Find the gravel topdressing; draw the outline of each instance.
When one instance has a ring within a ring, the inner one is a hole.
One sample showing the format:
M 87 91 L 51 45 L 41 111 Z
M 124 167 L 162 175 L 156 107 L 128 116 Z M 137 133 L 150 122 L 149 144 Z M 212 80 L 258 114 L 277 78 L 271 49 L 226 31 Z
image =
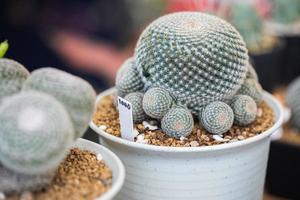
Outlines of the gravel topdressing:
M 184 147 L 188 147 L 207 146 L 238 141 L 239 140 L 243 140 L 257 135 L 265 131 L 271 127 L 274 123 L 274 115 L 273 111 L 270 107 L 266 102 L 262 102 L 258 108 L 258 113 L 256 119 L 252 124 L 245 126 L 238 126 L 234 125 L 230 130 L 221 136 L 209 134 L 199 123 L 195 118 L 195 125 L 191 134 L 187 137 L 178 139 L 170 137 L 163 132 L 156 123 L 155 121 L 144 122 L 140 124 L 135 124 L 135 141 L 141 143 L 154 145 L 161 146 Z M 118 112 L 114 104 L 114 96 L 107 96 L 102 98 L 97 106 L 97 110 L 93 118 L 93 122 L 101 129 L 108 133 L 121 138 L 120 130 L 120 126 L 118 116 Z
M 76 200 L 92 200 L 99 196 L 108 191 L 111 186 L 112 182 L 112 172 L 105 164 L 102 160 L 97 159 L 97 155 L 88 151 L 75 148 L 70 150 L 70 152 L 65 161 L 61 164 L 56 172 L 54 179 L 48 187 L 41 191 L 32 193 L 30 192 L 25 192 L 21 194 L 12 196 L 5 199 L 8 200 Z

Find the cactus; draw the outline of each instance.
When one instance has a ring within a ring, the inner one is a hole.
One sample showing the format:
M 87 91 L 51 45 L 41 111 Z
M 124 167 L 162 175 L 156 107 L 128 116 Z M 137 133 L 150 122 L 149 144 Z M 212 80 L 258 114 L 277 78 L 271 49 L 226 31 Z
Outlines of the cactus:
M 300 100 L 299 96 L 300 92 L 300 77 L 299 77 L 292 81 L 288 87 L 288 88 L 286 96 L 286 101 L 287 105 L 291 110 L 291 117 L 290 122 L 293 127 L 299 130 L 300 130 Z
M 4 57 L 4 56 L 6 53 L 9 47 L 9 45 L 7 41 L 3 41 L 5 42 L 1 42 L 0 45 L 0 58 Z
M 272 10 L 271 14 L 272 20 L 273 20 L 280 23 L 287 24 L 295 22 L 299 20 L 300 20 L 300 4 L 299 0 L 272 0 Z
M 53 96 L 59 100 L 66 108 L 69 113 L 75 129 L 75 139 L 82 136 L 86 130 L 91 119 L 92 115 L 94 111 L 94 107 L 96 96 L 95 92 L 93 88 L 89 83 L 82 79 L 57 69 L 51 68 L 42 68 L 34 71 L 24 84 L 23 90 L 34 90 L 44 92 L 49 94 Z
M 131 103 L 132 104 L 132 108 L 133 120 L 135 123 L 144 121 L 147 117 L 146 113 L 144 111 L 142 106 L 143 102 L 143 98 L 144 94 L 140 92 L 132 92 L 134 93 L 130 93 L 125 96 L 125 99 Z
M 161 122 L 161 127 L 164 132 L 171 137 L 179 138 L 183 136 L 184 137 L 190 135 L 193 129 L 194 124 L 193 117 L 191 113 L 188 109 L 181 107 L 175 107 L 170 109 L 162 119 Z
M 49 185 L 52 180 L 55 174 L 51 172 L 43 174 L 33 175 L 27 175 L 15 172 L 2 166 L 0 162 L 0 192 L 2 192 L 9 195 L 15 193 L 20 193 L 24 191 L 38 191 L 44 188 L 48 185 Z
M 214 101 L 228 99 L 232 98 L 241 85 L 246 75 L 248 59 L 247 50 L 244 42 L 240 35 L 235 28 L 225 21 L 217 17 L 197 12 L 179 12 L 164 16 L 154 21 L 144 30 L 139 39 L 136 47 L 135 54 L 136 67 L 144 83 L 146 88 L 158 86 L 163 88 L 170 92 L 170 94 L 176 98 L 178 104 L 187 106 L 194 114 L 199 112 L 203 106 Z
M 231 22 L 233 26 L 237 29 L 242 36 L 245 41 L 247 46 L 250 51 L 254 51 L 258 50 L 261 45 L 263 41 L 264 37 L 263 25 L 262 20 L 257 11 L 255 7 L 244 3 L 234 3 L 231 8 L 230 22 Z
M 257 106 L 255 102 L 251 97 L 244 95 L 236 95 L 233 99 L 231 105 L 232 110 L 233 108 L 234 116 L 234 123 L 238 125 L 243 125 L 241 126 L 247 125 L 253 122 L 256 118 L 257 110 Z
M 0 108 L 0 162 L 6 167 L 16 172 L 31 175 L 35 175 L 40 173 L 44 173 L 57 167 L 64 157 L 68 147 L 69 147 L 74 137 L 74 131 L 72 123 L 68 114 L 63 105 L 51 96 L 44 93 L 36 92 L 22 92 L 5 99 Z
M 244 83 L 243 84 L 237 93 L 238 94 L 246 95 L 251 97 L 256 103 L 258 106 L 262 100 L 262 93 L 263 91 L 261 85 L 255 79 L 251 79 L 251 78 L 249 79 L 245 79 Z
M 116 77 L 116 87 L 118 91 L 119 96 L 120 96 L 124 97 L 125 95 L 133 92 L 137 92 L 143 90 L 144 85 L 135 67 L 135 63 L 133 58 L 129 58 L 124 62 L 118 71 Z
M 199 120 L 204 128 L 209 132 L 213 134 L 222 134 L 226 132 L 232 127 L 234 119 L 234 115 L 233 111 L 230 107 L 230 106 L 225 103 L 220 101 L 216 101 L 209 104 L 203 109 L 200 116 L 199 115 Z
M 13 60 L 4 58 L 1 58 L 0 61 L 0 104 L 3 98 L 14 94 L 20 91 L 22 87 L 23 84 L 29 75 L 29 73 L 25 67 L 24 67 L 19 63 Z
M 174 100 L 170 94 L 169 93 L 169 92 L 164 89 L 157 87 L 153 87 L 155 88 L 151 88 L 144 94 L 143 103 L 143 109 L 147 115 L 153 118 L 157 119 L 161 119 L 169 110 L 174 104 Z
M 250 78 L 255 80 L 258 81 L 258 76 L 255 69 L 254 68 L 251 63 L 248 63 L 247 67 L 248 69 L 246 76 L 246 79 Z

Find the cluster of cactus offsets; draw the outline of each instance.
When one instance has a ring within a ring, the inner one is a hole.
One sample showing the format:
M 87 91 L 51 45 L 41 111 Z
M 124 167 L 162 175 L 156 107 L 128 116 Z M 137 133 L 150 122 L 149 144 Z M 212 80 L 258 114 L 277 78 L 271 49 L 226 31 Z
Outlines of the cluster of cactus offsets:
M 129 58 L 123 63 L 117 73 L 116 78 L 116 87 L 118 91 L 118 95 L 122 97 L 123 97 L 127 94 L 134 92 L 142 91 L 144 87 L 144 83 L 143 83 L 141 78 L 138 73 L 135 66 L 135 62 L 133 58 Z
M 164 132 L 168 135 L 172 137 L 178 138 L 187 136 L 192 132 L 194 124 L 193 116 L 189 110 L 182 107 L 175 107 L 170 109 L 162 119 L 161 122 L 161 127 Z
M 27 175 L 19 173 L 17 173 L 6 168 L 0 164 L 0 191 L 6 193 L 4 194 L 20 193 L 24 191 L 38 191 L 47 186 L 51 181 L 54 175 L 54 173 L 50 173 L 34 175 Z
M 173 98 L 169 93 L 168 91 L 159 87 L 153 87 L 155 88 L 151 88 L 144 94 L 143 103 L 143 109 L 147 115 L 153 118 L 158 119 L 162 119 L 163 117 L 170 109 L 175 103 L 174 99 Z
M 262 100 L 262 93 L 263 91 L 261 86 L 258 82 L 257 80 L 249 78 L 250 79 L 245 79 L 245 80 L 241 87 L 237 93 L 238 94 L 250 96 L 256 103 L 258 106 Z
M 272 13 L 271 11 L 272 19 L 275 21 L 280 23 L 287 24 L 295 22 L 298 20 L 300 20 L 300 4 L 299 0 L 272 0 Z
M 53 68 L 42 68 L 32 72 L 32 73 L 29 77 L 24 84 L 23 90 L 34 90 L 47 93 L 53 96 L 63 104 L 66 108 L 69 113 L 75 129 L 75 134 L 74 139 L 81 137 L 88 127 L 88 124 L 91 119 L 92 115 L 94 111 L 95 105 L 96 94 L 92 86 L 86 81 L 78 77 L 57 69 Z
M 29 74 L 28 70 L 19 63 L 13 60 L 4 58 L 1 58 L 0 61 L 0 103 L 3 98 L 14 94 L 20 91 L 24 82 L 28 78 Z
M 247 125 L 251 123 L 255 120 L 257 112 L 257 106 L 255 102 L 251 97 L 244 95 L 236 95 L 233 99 L 231 105 L 232 110 L 233 108 L 234 116 L 234 123 L 238 125 L 243 125 L 241 126 Z
M 220 101 L 216 101 L 209 104 L 202 110 L 201 115 L 199 120 L 204 128 L 209 132 L 213 134 L 222 134 L 226 132 L 232 127 L 234 120 L 234 115 L 233 111 L 230 106 L 225 103 Z
M 163 16 L 154 21 L 144 30 L 139 39 L 135 51 L 135 57 L 136 67 L 144 83 L 146 88 L 158 86 L 163 88 L 170 92 L 176 99 L 178 104 L 187 106 L 194 114 L 198 114 L 202 107 L 213 101 L 228 99 L 232 98 L 243 82 L 247 72 L 248 54 L 245 44 L 242 38 L 235 28 L 224 20 L 214 16 L 197 12 L 180 12 Z
M 287 105 L 291 110 L 291 117 L 290 121 L 292 126 L 297 129 L 300 130 L 300 77 L 299 77 L 292 81 L 288 87 L 287 93 L 286 96 L 286 101 Z
M 0 162 L 6 167 L 16 172 L 31 175 L 41 174 L 54 169 L 57 167 L 64 157 L 74 138 L 74 132 L 73 125 L 67 112 L 63 105 L 53 97 L 47 94 L 38 92 L 22 92 L 5 99 L 0 108 Z
M 140 92 L 132 92 L 134 93 L 127 94 L 124 98 L 132 104 L 132 108 L 133 120 L 136 124 L 136 122 L 141 122 L 147 119 L 147 116 L 143 109 L 142 103 L 143 105 L 143 100 L 144 94 Z

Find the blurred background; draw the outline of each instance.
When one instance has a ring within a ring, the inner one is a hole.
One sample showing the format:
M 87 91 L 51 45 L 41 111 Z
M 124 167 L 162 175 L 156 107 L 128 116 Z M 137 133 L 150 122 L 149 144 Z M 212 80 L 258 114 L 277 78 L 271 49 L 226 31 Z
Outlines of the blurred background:
M 179 11 L 198 11 L 210 13 L 217 15 L 227 20 L 237 28 L 245 40 L 250 56 L 250 60 L 257 72 L 261 83 L 265 90 L 273 93 L 285 106 L 285 97 L 286 91 L 291 81 L 300 76 L 300 0 L 163 0 L 0 0 L 0 41 L 9 40 L 10 48 L 6 56 L 12 58 L 23 64 L 30 70 L 48 66 L 55 67 L 82 77 L 91 83 L 98 93 L 114 85 L 115 74 L 122 62 L 133 54 L 136 41 L 143 28 L 154 19 L 164 14 Z M 300 199 L 300 192 L 298 188 L 300 184 L 300 131 L 287 121 L 283 130 L 271 144 L 270 157 L 266 183 L 266 200 L 293 199 Z M 84 136 L 92 140 L 98 140 L 88 133 Z

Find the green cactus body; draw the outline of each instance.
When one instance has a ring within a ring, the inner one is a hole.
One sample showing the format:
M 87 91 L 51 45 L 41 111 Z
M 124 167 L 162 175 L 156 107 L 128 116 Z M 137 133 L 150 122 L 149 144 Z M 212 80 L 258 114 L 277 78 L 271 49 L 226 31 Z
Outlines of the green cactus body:
M 244 42 L 240 35 L 235 28 L 225 21 L 217 17 L 197 12 L 179 12 L 172 14 L 166 15 L 152 22 L 142 33 L 136 46 L 135 55 L 136 66 L 141 76 L 146 88 L 155 86 L 164 88 L 170 92 L 176 99 L 178 104 L 187 106 L 194 114 L 199 112 L 203 106 L 211 102 L 218 100 L 230 99 L 240 87 L 246 75 L 248 59 L 247 50 Z
M 92 86 L 86 81 L 78 77 L 74 76 L 70 74 L 57 69 L 51 68 L 42 68 L 34 71 L 24 84 L 23 90 L 34 90 L 44 92 L 49 94 L 53 96 L 63 104 L 66 108 L 69 113 L 75 129 L 75 139 L 82 136 L 86 130 L 91 119 L 94 111 L 96 95 L 94 90 Z
M 257 110 L 257 106 L 255 102 L 251 97 L 244 95 L 236 95 L 233 99 L 231 105 L 232 110 L 233 108 L 234 116 L 234 123 L 238 125 L 243 125 L 241 126 L 247 125 L 253 122 L 256 118 Z
M 1 102 L 3 98 L 14 94 L 20 91 L 24 82 L 28 78 L 29 74 L 28 70 L 19 63 L 13 60 L 4 58 L 1 58 L 0 61 L 0 102 Z
M 297 129 L 300 130 L 300 77 L 299 77 L 292 81 L 288 87 L 287 93 L 286 96 L 286 101 L 287 105 L 291 110 L 291 117 L 290 121 L 292 126 Z
M 142 91 L 144 87 L 144 84 L 135 67 L 135 63 L 133 58 L 129 58 L 124 62 L 118 71 L 116 77 L 116 87 L 118 91 L 119 94 L 123 97 L 127 94 L 134 92 Z
M 256 103 L 258 106 L 261 103 L 262 99 L 262 93 L 263 91 L 261 85 L 254 79 L 245 79 L 244 83 L 243 84 L 237 93 L 238 94 L 250 96 Z
M 300 4 L 299 0 L 272 0 L 272 13 L 271 11 L 272 19 L 275 21 L 280 23 L 287 24 L 295 22 L 299 20 L 300 20 Z
M 187 109 L 180 107 L 175 107 L 170 109 L 162 119 L 161 122 L 161 127 L 164 132 L 171 137 L 179 138 L 183 136 L 184 137 L 190 135 L 193 129 L 194 124 L 193 117 L 190 111 Z
M 232 127 L 234 120 L 234 115 L 233 111 L 230 107 L 230 106 L 223 102 L 217 101 L 209 104 L 202 110 L 201 115 L 199 120 L 204 128 L 209 132 L 213 134 L 222 134 L 226 132 Z
M 247 66 L 248 70 L 248 71 L 246 75 L 246 79 L 250 79 L 248 78 L 253 79 L 257 81 L 258 81 L 258 76 L 255 69 L 254 68 L 249 62 Z
M 151 88 L 144 94 L 143 103 L 143 109 L 147 115 L 153 118 L 157 119 L 161 119 L 170 109 L 174 104 L 174 100 L 170 94 L 169 93 L 169 92 L 164 89 L 157 87 L 153 87 L 155 88 Z
M 44 188 L 48 185 L 49 185 L 53 178 L 55 173 L 50 172 L 45 174 L 31 175 L 27 175 L 15 172 L 2 166 L 0 162 L 0 192 L 2 192 L 6 194 L 20 193 L 26 191 L 38 191 Z
M 143 98 L 144 94 L 140 92 L 132 92 L 134 93 L 130 93 L 125 96 L 125 99 L 131 103 L 132 104 L 132 108 L 133 120 L 136 124 L 136 122 L 141 122 L 147 119 L 147 116 L 143 109 Z
M 21 92 L 4 100 L 0 108 L 0 162 L 6 167 L 16 172 L 31 175 L 43 173 L 56 168 L 62 160 L 74 137 L 74 131 L 72 123 L 68 114 L 63 105 L 51 96 L 44 93 L 36 92 Z

